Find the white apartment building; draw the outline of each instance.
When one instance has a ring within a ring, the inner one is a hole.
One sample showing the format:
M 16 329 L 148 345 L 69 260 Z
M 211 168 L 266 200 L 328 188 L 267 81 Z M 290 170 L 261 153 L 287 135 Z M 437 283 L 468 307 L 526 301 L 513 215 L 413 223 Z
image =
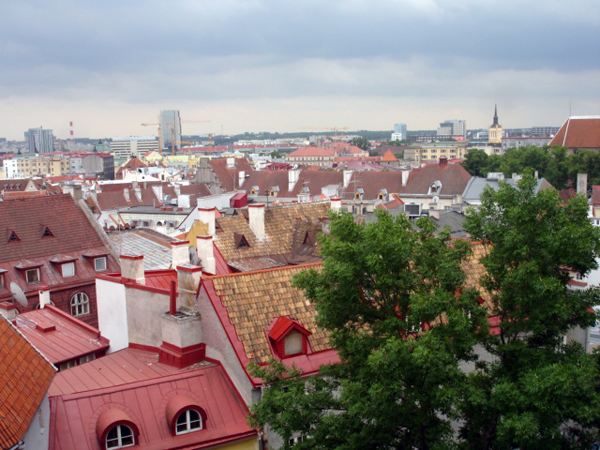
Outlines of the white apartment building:
M 120 137 L 114 138 L 110 144 L 110 147 L 114 155 L 115 159 L 127 159 L 133 156 L 140 156 L 149 151 L 159 151 L 159 144 L 157 138 L 153 136 L 146 136 L 144 137 Z

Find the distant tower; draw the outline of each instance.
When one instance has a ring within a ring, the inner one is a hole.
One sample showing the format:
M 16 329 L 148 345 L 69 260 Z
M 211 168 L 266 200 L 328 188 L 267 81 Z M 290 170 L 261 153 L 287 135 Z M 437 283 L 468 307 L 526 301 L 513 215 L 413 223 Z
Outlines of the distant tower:
M 400 141 L 408 139 L 407 138 L 407 128 L 406 124 L 402 123 L 398 123 L 394 124 L 394 132 L 391 139 L 392 141 L 396 140 Z
M 498 123 L 497 106 L 495 104 L 495 111 L 493 120 L 493 124 L 489 128 L 489 137 L 488 142 L 491 144 L 502 144 L 503 130 L 502 126 Z
M 171 148 L 174 142 L 175 149 L 179 149 L 181 146 L 181 122 L 179 110 L 164 110 L 159 113 L 161 132 L 162 140 L 164 148 Z
M 74 141 L 74 138 L 73 123 L 71 120 L 70 125 L 70 139 L 72 143 Z

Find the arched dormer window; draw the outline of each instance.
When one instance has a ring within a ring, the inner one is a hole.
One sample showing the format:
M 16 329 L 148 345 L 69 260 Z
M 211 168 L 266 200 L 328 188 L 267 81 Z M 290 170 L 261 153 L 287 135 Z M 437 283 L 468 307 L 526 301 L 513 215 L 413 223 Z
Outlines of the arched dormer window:
M 134 446 L 138 443 L 139 429 L 127 413 L 118 408 L 111 408 L 101 413 L 96 424 L 96 431 L 98 440 L 102 448 L 108 450 L 125 448 Z
M 275 353 L 280 358 L 285 358 L 302 354 L 307 354 L 310 348 L 309 337 L 312 333 L 309 331 L 296 320 L 292 319 L 288 316 L 281 316 L 273 321 L 268 331 L 268 335 Z
M 186 395 L 180 394 L 171 398 L 167 405 L 166 411 L 167 421 L 173 435 L 177 435 L 184 434 L 205 429 L 208 419 L 204 410 L 198 406 L 194 400 Z

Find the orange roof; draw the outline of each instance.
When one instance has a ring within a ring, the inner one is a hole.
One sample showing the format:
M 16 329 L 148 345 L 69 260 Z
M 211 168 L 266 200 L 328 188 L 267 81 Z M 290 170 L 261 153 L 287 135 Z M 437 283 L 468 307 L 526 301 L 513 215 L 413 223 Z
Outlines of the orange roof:
M 563 125 L 559 131 L 549 144 L 551 146 L 565 146 L 571 148 L 582 148 L 580 149 L 596 148 L 600 149 L 600 116 L 572 116 Z
M 9 448 L 16 444 L 23 436 L 35 415 L 56 371 L 55 367 L 38 352 L 4 317 L 0 317 L 0 368 L 1 366 L 0 376 L 0 448 Z
M 388 150 L 384 155 L 381 160 L 383 162 L 393 162 L 398 161 L 398 160 L 391 150 Z

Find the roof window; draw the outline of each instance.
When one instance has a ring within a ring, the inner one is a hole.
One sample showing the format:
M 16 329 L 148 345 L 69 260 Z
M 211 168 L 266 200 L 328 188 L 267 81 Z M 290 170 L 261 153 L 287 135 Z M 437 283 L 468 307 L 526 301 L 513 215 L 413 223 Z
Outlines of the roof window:
M 243 248 L 250 247 L 250 246 L 247 240 L 243 234 L 238 233 L 234 233 L 234 236 L 235 248 L 240 249 L 238 248 Z
M 268 332 L 268 336 L 271 342 L 275 354 L 280 358 L 285 358 L 309 353 L 310 348 L 309 337 L 312 333 L 309 331 L 296 320 L 286 316 L 279 316 L 272 324 Z
M 47 226 L 43 226 L 42 237 L 42 238 L 47 237 L 54 237 L 54 236 Z
M 10 242 L 16 242 L 20 241 L 20 239 L 17 234 L 13 230 L 9 230 L 7 241 L 7 243 Z
M 124 411 L 118 408 L 111 408 L 101 413 L 96 424 L 96 432 L 98 440 L 103 449 L 119 449 L 133 446 L 138 443 L 139 429 L 135 423 L 131 419 Z
M 205 411 L 198 405 L 196 401 L 187 395 L 183 394 L 178 394 L 171 398 L 168 403 L 166 408 L 167 420 L 173 435 L 178 435 L 185 434 L 205 429 L 208 419 Z

